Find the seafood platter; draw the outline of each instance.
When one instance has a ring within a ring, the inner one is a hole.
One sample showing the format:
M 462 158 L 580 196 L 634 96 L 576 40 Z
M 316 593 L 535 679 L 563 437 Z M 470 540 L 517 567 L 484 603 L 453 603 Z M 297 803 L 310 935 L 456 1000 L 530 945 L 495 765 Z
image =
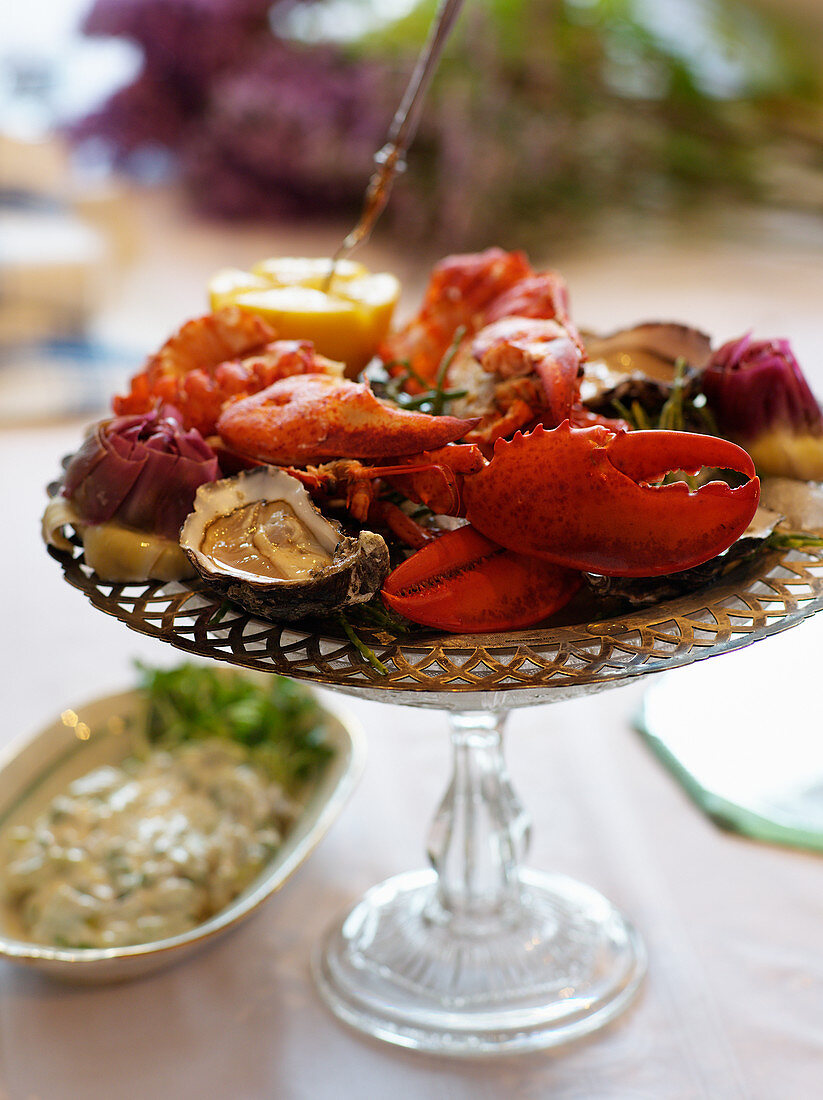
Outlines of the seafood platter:
M 817 609 L 823 596 L 822 511 L 816 482 L 823 479 L 823 418 L 787 340 L 740 337 L 716 348 L 710 336 L 682 322 L 645 322 L 605 335 L 578 330 L 560 274 L 534 268 L 524 253 L 492 249 L 447 257 L 434 267 L 418 312 L 400 325 L 392 321 L 399 283 L 350 260 L 269 259 L 249 271 L 221 270 L 209 284 L 210 310 L 173 333 L 112 402 L 112 416 L 91 427 L 55 485 L 43 519 L 43 536 L 71 582 L 104 610 L 181 648 L 236 663 L 357 689 L 394 689 L 413 702 L 416 693 L 588 688 L 707 655 L 786 627 Z

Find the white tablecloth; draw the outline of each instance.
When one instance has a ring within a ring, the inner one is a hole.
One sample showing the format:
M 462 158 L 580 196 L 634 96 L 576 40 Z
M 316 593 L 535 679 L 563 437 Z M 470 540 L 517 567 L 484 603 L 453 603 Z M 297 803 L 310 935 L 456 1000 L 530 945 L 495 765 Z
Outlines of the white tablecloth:
M 252 921 L 166 973 L 118 986 L 75 989 L 0 962 L 0 1100 L 203 1100 L 323 1100 L 345 1096 L 419 1100 L 495 1100 L 504 1096 L 566 1100 L 778 1100 L 819 1096 L 823 1042 L 823 859 L 722 834 L 702 817 L 630 729 L 643 689 L 636 684 L 579 701 L 517 712 L 511 717 L 506 747 L 513 780 L 534 819 L 531 866 L 562 871 L 595 885 L 620 906 L 641 930 L 649 950 L 649 973 L 635 1006 L 608 1029 L 565 1050 L 502 1060 L 453 1062 L 394 1049 L 351 1032 L 329 1014 L 315 993 L 309 971 L 309 954 L 328 922 L 379 879 L 423 865 L 425 832 L 448 777 L 449 753 L 445 722 L 437 713 L 345 700 L 367 729 L 369 756 L 365 775 L 344 813 L 315 854 Z M 0 742 L 35 729 L 75 702 L 131 685 L 133 659 L 171 664 L 179 654 L 95 611 L 69 586 L 38 540 L 43 485 L 55 475 L 60 456 L 77 446 L 81 424 L 6 431 L 0 438 L 4 518 L 0 557 L 3 722 Z M 621 308 L 639 290 L 651 300 L 637 315 L 694 316 L 726 338 L 754 324 L 763 335 L 793 334 L 808 353 L 820 351 L 821 278 L 806 255 L 737 269 L 752 298 L 732 282 L 736 267 L 727 256 L 716 258 L 713 296 L 701 290 L 701 267 L 689 255 L 669 268 L 671 284 L 629 258 Z M 571 271 L 590 322 L 598 309 L 606 327 L 622 314 L 610 294 L 620 262 Z M 819 712 L 793 710 L 791 666 L 781 638 L 759 643 L 775 647 L 775 681 L 764 688 L 786 693 L 786 721 L 819 722 Z M 819 645 L 823 624 L 811 622 L 794 631 L 799 643 Z M 690 291 L 692 308 L 675 304 Z M 741 697 L 741 714 L 757 700 Z M 764 313 L 750 317 L 753 300 Z

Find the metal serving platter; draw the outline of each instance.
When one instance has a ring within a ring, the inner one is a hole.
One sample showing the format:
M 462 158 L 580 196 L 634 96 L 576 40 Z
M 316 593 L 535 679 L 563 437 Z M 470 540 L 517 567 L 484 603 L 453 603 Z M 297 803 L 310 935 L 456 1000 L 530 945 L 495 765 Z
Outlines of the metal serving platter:
M 734 649 L 789 628 L 823 608 L 823 548 L 763 551 L 728 574 L 722 581 L 652 607 L 613 617 L 596 618 L 605 605 L 576 608 L 580 621 L 507 633 L 456 635 L 433 632 L 404 639 L 357 630 L 385 667 L 385 675 L 370 664 L 344 633 L 326 625 L 273 623 L 257 619 L 223 600 L 203 582 L 115 584 L 104 582 L 85 564 L 81 545 L 70 551 L 48 550 L 64 569 L 65 579 L 85 594 L 96 608 L 119 619 L 132 629 L 160 639 L 184 651 L 236 665 L 302 679 L 375 700 L 456 710 L 495 709 L 559 701 L 626 683 L 642 675 L 670 669 Z

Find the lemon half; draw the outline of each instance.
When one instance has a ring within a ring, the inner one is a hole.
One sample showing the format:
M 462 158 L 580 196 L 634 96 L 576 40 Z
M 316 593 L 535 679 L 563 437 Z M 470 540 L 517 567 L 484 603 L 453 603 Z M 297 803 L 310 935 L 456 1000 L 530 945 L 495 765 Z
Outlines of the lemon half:
M 214 276 L 209 285 L 210 304 L 213 310 L 233 305 L 264 317 L 276 330 L 278 339 L 310 339 L 320 354 L 346 363 L 346 374 L 355 375 L 368 363 L 387 334 L 400 290 L 399 281 L 389 273 L 372 274 L 361 264 L 346 259 L 338 262 L 330 289 L 324 290 L 332 262 L 327 258 L 277 257 L 261 261 L 249 271 L 223 269 Z

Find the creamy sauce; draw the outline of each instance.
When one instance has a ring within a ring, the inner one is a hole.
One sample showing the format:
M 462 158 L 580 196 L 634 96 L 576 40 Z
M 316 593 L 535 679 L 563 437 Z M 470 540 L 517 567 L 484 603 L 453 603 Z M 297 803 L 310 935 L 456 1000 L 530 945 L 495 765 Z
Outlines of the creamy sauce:
M 281 500 L 249 504 L 211 522 L 205 530 L 201 551 L 224 570 L 242 577 L 292 580 L 310 577 L 332 563 L 332 558 L 301 522 L 290 506 Z
M 250 763 L 245 749 L 235 744 L 214 740 L 187 743 L 169 751 L 151 751 L 145 759 L 131 759 L 118 766 L 101 766 L 73 782 L 31 826 L 17 826 L 6 836 L 2 892 L 28 934 L 37 942 L 59 946 L 101 948 L 139 944 L 186 932 L 226 906 L 251 881 L 278 846 L 296 811 L 277 784 Z

